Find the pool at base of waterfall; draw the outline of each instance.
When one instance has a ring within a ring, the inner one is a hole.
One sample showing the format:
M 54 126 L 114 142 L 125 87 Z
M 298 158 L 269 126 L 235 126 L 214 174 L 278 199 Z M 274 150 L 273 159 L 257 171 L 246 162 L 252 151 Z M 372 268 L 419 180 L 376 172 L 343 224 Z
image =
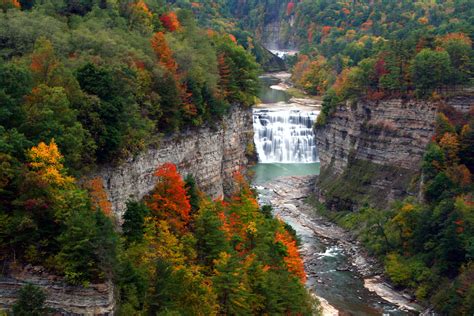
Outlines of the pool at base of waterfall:
M 280 177 L 293 176 L 318 175 L 320 170 L 320 164 L 318 161 L 313 163 L 259 163 L 252 167 L 254 174 L 252 183 L 257 186 L 271 181 Z

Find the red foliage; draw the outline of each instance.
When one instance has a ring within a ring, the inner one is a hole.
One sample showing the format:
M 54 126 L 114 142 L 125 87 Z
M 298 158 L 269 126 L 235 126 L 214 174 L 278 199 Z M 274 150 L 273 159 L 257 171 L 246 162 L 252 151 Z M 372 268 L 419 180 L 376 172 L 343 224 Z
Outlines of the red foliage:
M 383 57 L 380 57 L 377 61 L 374 67 L 375 67 L 375 71 L 377 76 L 377 78 L 379 78 L 389 73 L 388 69 L 385 68 L 386 63 Z
M 286 14 L 289 15 L 292 13 L 295 5 L 296 4 L 292 1 L 288 3 L 287 6 Z
M 306 282 L 306 274 L 304 270 L 304 266 L 303 261 L 300 255 L 297 247 L 296 242 L 288 232 L 284 230 L 284 233 L 277 232 L 275 236 L 275 242 L 279 242 L 285 246 L 287 254 L 284 258 L 286 264 L 289 271 L 299 278 L 303 284 Z
M 147 205 L 150 209 L 154 217 L 159 220 L 166 220 L 172 229 L 178 232 L 184 233 L 190 218 L 189 214 L 191 209 L 189 198 L 186 193 L 185 184 L 175 165 L 171 163 L 165 163 L 156 170 L 155 175 L 159 178 L 156 186 L 151 195 L 147 201 Z
M 169 12 L 169 13 L 161 15 L 160 18 L 160 20 L 162 24 L 169 32 L 173 32 L 179 29 L 180 27 L 181 26 L 179 21 L 175 12 Z

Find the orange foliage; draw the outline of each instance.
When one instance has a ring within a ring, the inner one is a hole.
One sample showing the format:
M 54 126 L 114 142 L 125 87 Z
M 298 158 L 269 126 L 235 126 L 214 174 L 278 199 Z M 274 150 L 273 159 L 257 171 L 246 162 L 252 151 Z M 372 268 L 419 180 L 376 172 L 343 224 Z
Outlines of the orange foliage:
M 88 190 L 92 200 L 94 206 L 99 208 L 107 215 L 112 215 L 112 205 L 108 198 L 107 194 L 104 189 L 104 183 L 102 177 L 97 177 L 88 181 L 85 186 Z
M 191 209 L 189 198 L 186 194 L 185 184 L 175 165 L 171 163 L 165 163 L 156 170 L 155 175 L 159 179 L 156 186 L 146 203 L 152 212 L 153 217 L 158 220 L 166 220 L 172 229 L 178 232 L 184 233 L 190 218 L 189 214 Z
M 173 56 L 173 52 L 169 47 L 163 32 L 156 32 L 153 36 L 151 40 L 151 44 L 154 51 L 158 59 L 160 64 L 170 71 L 175 74 L 177 70 L 178 66 Z
M 161 15 L 160 18 L 160 20 L 162 24 L 169 32 L 173 32 L 179 29 L 180 27 L 181 26 L 179 21 L 175 12 L 169 12 L 169 13 Z
M 447 172 L 448 177 L 455 183 L 461 187 L 468 187 L 471 183 L 471 178 L 472 176 L 468 168 L 464 165 L 458 165 L 448 169 Z
M 283 244 L 286 248 L 286 256 L 283 258 L 286 264 L 289 271 L 299 278 L 303 284 L 306 282 L 306 274 L 304 270 L 304 266 L 303 261 L 300 255 L 297 247 L 296 242 L 288 232 L 284 231 L 283 233 L 277 232 L 275 236 L 275 242 Z
M 335 91 L 337 95 L 341 95 L 343 93 L 344 89 L 347 84 L 349 77 L 350 71 L 351 73 L 351 68 L 345 68 L 336 79 L 335 84 L 334 82 L 333 88 Z
M 327 36 L 330 32 L 332 28 L 331 26 L 323 26 L 321 31 L 323 36 Z
M 361 25 L 361 29 L 364 31 L 366 31 L 370 29 L 373 25 L 373 21 L 369 19 L 370 20 L 368 20 Z
M 440 39 L 442 43 L 446 43 L 450 41 L 460 41 L 470 46 L 472 45 L 472 41 L 470 37 L 464 33 L 449 33 L 440 38 Z
M 229 34 L 229 37 L 233 43 L 234 42 L 236 44 L 237 44 L 237 40 L 235 36 L 233 34 Z
M 345 15 L 349 15 L 350 14 L 350 10 L 344 7 L 343 9 L 342 7 L 342 10 Z
M 133 11 L 137 12 L 141 12 L 147 16 L 152 18 L 152 14 L 149 9 L 145 2 L 142 0 L 139 1 L 135 3 L 131 3 L 130 6 L 132 10 Z
M 444 149 L 448 157 L 451 161 L 457 161 L 458 157 L 459 147 L 460 147 L 459 142 L 457 136 L 453 133 L 446 132 L 442 137 L 439 143 L 440 147 Z
M 424 25 L 428 24 L 429 21 L 427 17 L 420 17 L 418 20 L 419 23 Z
M 10 8 L 21 8 L 20 2 L 17 0 L 1 0 L 0 3 L 0 8 L 5 12 Z

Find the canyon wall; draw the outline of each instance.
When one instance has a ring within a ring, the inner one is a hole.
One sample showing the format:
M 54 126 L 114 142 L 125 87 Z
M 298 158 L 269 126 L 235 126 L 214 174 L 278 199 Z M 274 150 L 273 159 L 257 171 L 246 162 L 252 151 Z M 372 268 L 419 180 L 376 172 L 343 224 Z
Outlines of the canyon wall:
M 14 304 L 17 298 L 19 289 L 26 284 L 32 284 L 41 288 L 46 295 L 46 300 L 45 305 L 50 308 L 54 309 L 56 315 L 113 315 L 116 305 L 114 293 L 114 286 L 111 282 L 100 284 L 92 284 L 86 288 L 77 286 L 71 286 L 64 283 L 60 277 L 46 273 L 42 267 L 26 266 L 23 270 L 13 273 L 8 276 L 0 276 L 0 315 L 2 307 L 8 308 Z
M 419 101 L 415 100 L 392 99 L 380 101 L 371 101 L 363 100 L 339 106 L 324 126 L 316 128 L 316 138 L 322 170 L 318 181 L 316 193 L 319 199 L 335 209 L 352 209 L 358 205 L 368 203 L 383 207 L 393 200 L 418 193 L 422 157 L 429 142 L 435 131 L 435 123 L 438 107 L 442 102 Z M 454 98 L 445 102 L 463 113 L 472 107 L 473 98 Z
M 157 179 L 154 174 L 157 167 L 166 162 L 171 162 L 177 165 L 179 172 L 184 176 L 191 173 L 195 178 L 200 189 L 214 198 L 218 198 L 233 190 L 233 174 L 237 171 L 245 171 L 248 161 L 246 152 L 252 152 L 251 147 L 253 143 L 252 112 L 249 108 L 245 109 L 235 106 L 223 120 L 216 123 L 215 127 L 205 127 L 163 139 L 156 148 L 151 148 L 145 152 L 124 162 L 118 166 L 103 166 L 90 177 L 101 177 L 113 211 L 120 223 L 128 199 L 139 200 L 153 189 Z M 18 291 L 23 285 L 30 283 L 39 286 L 47 295 L 46 305 L 61 315 L 113 315 L 116 306 L 113 283 L 93 284 L 86 288 L 68 285 L 63 282 L 61 277 L 48 274 L 43 268 L 28 266 L 18 272 L 12 272 L 5 276 L 0 277 L 0 309 L 10 307 L 17 299 Z
M 179 171 L 183 177 L 189 174 L 193 174 L 200 189 L 212 197 L 217 199 L 232 190 L 232 176 L 237 171 L 245 171 L 248 161 L 246 154 L 253 141 L 252 116 L 251 109 L 245 109 L 235 106 L 221 122 L 217 122 L 214 128 L 206 127 L 183 133 L 162 140 L 157 148 L 151 148 L 145 152 L 124 162 L 118 166 L 104 166 L 93 176 L 100 176 L 104 181 L 104 188 L 112 205 L 112 210 L 120 221 L 125 211 L 127 199 L 140 200 L 154 188 L 157 178 L 153 175 L 159 165 L 167 162 L 171 162 L 177 165 Z
M 295 20 L 293 16 L 288 19 L 277 19 L 268 23 L 263 26 L 262 34 L 260 39 L 265 47 L 272 50 L 276 50 L 293 49 L 297 48 L 296 38 L 293 27 Z

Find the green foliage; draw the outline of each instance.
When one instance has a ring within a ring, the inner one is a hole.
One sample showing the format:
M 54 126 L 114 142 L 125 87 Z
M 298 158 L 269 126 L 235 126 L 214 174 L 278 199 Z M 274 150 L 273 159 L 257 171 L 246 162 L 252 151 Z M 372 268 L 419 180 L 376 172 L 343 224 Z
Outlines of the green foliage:
M 42 316 L 48 314 L 48 309 L 44 305 L 46 298 L 45 293 L 38 287 L 31 284 L 28 284 L 21 287 L 19 291 L 19 295 L 18 299 L 13 306 L 13 314 L 16 316 Z
M 471 146 L 470 131 L 472 119 L 470 113 L 464 117 L 454 110 L 445 109 L 437 118 L 435 134 L 425 153 L 421 167 L 423 184 L 421 190 L 424 198 L 422 201 L 411 198 L 385 206 L 385 210 L 369 207 L 348 208 L 345 202 L 356 200 L 359 206 L 365 202 L 370 205 L 377 205 L 377 200 L 358 200 L 363 187 L 381 176 L 388 180 L 386 170 L 381 167 L 375 168 L 370 163 L 351 160 L 347 169 L 341 177 L 334 179 L 323 172 L 320 176 L 320 185 L 327 189 L 326 206 L 319 206 L 323 214 L 348 229 L 352 230 L 370 251 L 381 258 L 384 262 L 386 274 L 394 284 L 401 288 L 411 289 L 418 299 L 434 305 L 439 313 L 450 315 L 469 315 L 473 297 L 472 292 L 473 269 L 472 268 L 474 232 L 472 175 L 468 167 L 470 160 Z M 406 189 L 408 183 L 401 183 L 400 188 Z M 396 183 L 392 182 L 392 187 L 398 187 Z M 379 197 L 385 193 L 377 192 Z
M 61 248 L 57 259 L 59 264 L 65 275 L 67 281 L 73 284 L 82 285 L 86 284 L 91 281 L 99 281 L 109 278 L 113 275 L 117 260 L 116 256 L 117 238 L 110 220 L 99 210 L 94 213 L 87 209 L 74 212 L 66 222 L 66 227 L 64 231 L 58 238 Z
M 446 81 L 446 74 L 449 73 L 451 64 L 449 54 L 445 51 L 435 51 L 425 48 L 418 53 L 413 60 L 412 71 L 412 78 L 418 93 L 421 95 L 425 95 L 431 91 L 443 85 Z
M 195 212 L 198 211 L 199 207 L 200 198 L 199 195 L 199 190 L 196 183 L 194 177 L 190 174 L 186 176 L 185 181 L 187 194 L 189 197 L 189 199 L 191 207 L 191 212 Z
M 137 242 L 141 242 L 143 239 L 145 224 L 144 218 L 149 214 L 149 210 L 144 203 L 131 201 L 127 201 L 127 209 L 123 217 L 123 221 L 122 228 L 123 233 L 128 243 Z
M 259 211 L 258 205 L 247 184 L 241 180 L 237 180 L 242 189 L 227 201 L 212 201 L 207 197 L 199 197 L 199 209 L 193 214 L 188 232 L 170 230 L 169 226 L 173 219 L 167 218 L 158 221 L 151 216 L 146 218 L 144 238 L 138 242 L 126 245 L 125 256 L 119 275 L 121 287 L 121 313 L 148 313 L 162 315 L 218 315 L 291 314 L 312 315 L 317 312 L 317 305 L 310 297 L 301 280 L 288 265 L 285 259 L 289 255 L 291 243 L 276 242 L 277 234 L 282 234 L 286 230 L 293 231 L 271 216 L 271 212 L 263 213 Z M 295 243 L 293 251 L 292 263 L 300 260 Z M 296 238 L 288 234 L 289 242 Z

